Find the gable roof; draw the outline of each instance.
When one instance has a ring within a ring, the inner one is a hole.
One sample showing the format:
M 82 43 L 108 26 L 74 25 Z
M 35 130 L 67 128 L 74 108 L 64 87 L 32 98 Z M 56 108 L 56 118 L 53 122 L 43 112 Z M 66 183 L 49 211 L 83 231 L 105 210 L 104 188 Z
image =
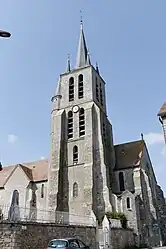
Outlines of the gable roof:
M 160 109 L 159 114 L 158 112 L 158 116 L 161 116 L 166 115 L 166 102 L 164 102 L 164 103 Z
M 30 181 L 36 182 L 41 181 L 46 181 L 48 177 L 48 160 L 40 160 L 38 161 L 37 161 L 25 163 L 14 165 L 3 167 L 2 171 L 0 171 L 0 188 L 4 187 L 5 184 L 9 178 L 13 173 L 17 166 L 21 167 L 24 172 Z
M 17 165 L 10 165 L 12 166 L 4 167 L 3 166 L 2 171 L 0 171 L 0 188 L 4 186 L 6 182 L 13 172 L 16 166 Z
M 142 157 L 143 149 L 145 145 L 145 143 L 142 139 L 138 141 L 130 142 L 122 144 L 119 144 L 114 146 L 115 150 L 115 155 L 116 159 L 115 170 L 128 169 L 126 168 L 136 167 L 140 165 L 140 162 Z M 48 179 L 48 169 L 49 163 L 47 159 L 43 160 L 41 160 L 14 165 L 3 167 L 2 171 L 0 171 L 0 187 L 4 187 L 5 184 L 9 178 L 12 174 L 16 167 L 21 167 L 24 172 L 27 176 L 30 182 L 31 181 L 36 182 L 43 181 L 47 181 Z
M 31 170 L 32 174 L 31 176 L 31 178 L 32 176 L 31 181 L 37 182 L 38 181 L 44 181 L 48 179 L 48 167 L 49 163 L 47 159 L 43 159 L 45 160 L 40 160 L 32 162 L 27 163 L 23 163 L 22 165 L 27 168 Z
M 130 142 L 122 144 L 116 145 L 114 146 L 115 150 L 115 155 L 116 161 L 115 166 L 115 170 L 125 169 L 133 167 L 136 167 L 140 165 L 140 162 L 142 157 L 143 149 L 145 145 L 145 144 L 144 140 L 137 140 L 139 141 Z

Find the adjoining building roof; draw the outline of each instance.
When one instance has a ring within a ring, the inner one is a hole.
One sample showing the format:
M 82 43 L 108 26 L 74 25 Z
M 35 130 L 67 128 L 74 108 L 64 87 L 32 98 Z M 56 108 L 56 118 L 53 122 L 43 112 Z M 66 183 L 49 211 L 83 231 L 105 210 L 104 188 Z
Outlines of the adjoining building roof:
M 48 179 L 48 171 L 49 163 L 47 159 L 45 160 L 40 160 L 32 162 L 24 163 L 3 167 L 2 171 L 0 171 L 0 188 L 4 186 L 7 181 L 12 174 L 16 167 L 21 167 L 24 172 L 27 176 L 30 182 L 31 181 L 36 182 L 43 181 L 47 181 Z M 140 141 L 136 141 L 117 145 L 114 146 L 115 150 L 115 154 L 116 160 L 115 170 L 127 169 L 128 168 L 132 167 L 136 167 L 140 165 L 140 161 L 142 157 L 143 147 L 144 149 L 145 144 L 143 140 L 138 140 Z
M 40 181 L 46 181 L 48 178 L 48 160 L 40 160 L 38 161 L 37 161 L 25 163 L 14 165 L 3 167 L 2 171 L 0 171 L 0 188 L 4 187 L 5 184 L 9 178 L 12 174 L 16 167 L 20 166 L 29 179 L 29 181 L 37 182 Z
M 166 102 L 164 102 L 164 103 L 160 109 L 159 114 L 158 112 L 158 116 L 165 116 L 166 114 Z
M 140 165 L 140 162 L 142 157 L 143 149 L 145 145 L 144 140 L 140 140 L 138 141 L 130 142 L 122 144 L 116 145 L 114 146 L 115 150 L 115 155 L 116 161 L 115 166 L 115 170 L 119 170 L 132 167 L 136 167 Z

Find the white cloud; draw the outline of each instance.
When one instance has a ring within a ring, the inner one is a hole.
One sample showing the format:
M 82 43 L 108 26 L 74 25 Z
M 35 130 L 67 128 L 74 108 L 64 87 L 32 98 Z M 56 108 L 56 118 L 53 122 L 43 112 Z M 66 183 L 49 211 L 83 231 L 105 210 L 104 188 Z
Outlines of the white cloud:
M 40 159 L 43 160 L 46 158 L 43 156 L 42 155 Z
M 18 137 L 17 136 L 13 134 L 9 134 L 8 137 L 8 143 L 13 144 L 17 142 L 18 141 Z
M 147 134 L 144 134 L 144 138 L 146 142 L 148 145 L 161 144 L 164 142 L 164 135 L 161 133 L 155 133 L 151 132 Z

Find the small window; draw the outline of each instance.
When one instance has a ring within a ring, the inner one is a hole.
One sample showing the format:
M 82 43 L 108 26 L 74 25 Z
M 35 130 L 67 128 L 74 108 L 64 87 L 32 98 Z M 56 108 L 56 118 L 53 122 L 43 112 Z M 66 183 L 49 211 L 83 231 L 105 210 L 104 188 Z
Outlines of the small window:
M 69 80 L 69 101 L 73 101 L 74 99 L 74 79 L 72 76 Z
M 83 98 L 84 92 L 83 86 L 84 88 L 83 83 L 83 76 L 81 73 L 78 78 L 78 97 L 79 99 Z
M 73 148 L 73 164 L 78 163 L 78 147 L 75 145 Z
M 41 198 L 44 198 L 44 184 L 42 184 L 41 189 Z
M 125 190 L 124 181 L 124 177 L 123 172 L 120 172 L 119 175 L 119 181 L 120 191 L 124 191 Z
M 75 182 L 73 185 L 73 196 L 75 199 L 78 195 L 78 184 Z
M 68 139 L 73 138 L 73 115 L 72 111 L 69 111 L 68 114 Z
M 128 209 L 132 208 L 130 206 L 130 198 L 128 196 L 126 201 L 127 203 L 127 209 Z
M 96 98 L 99 103 L 99 88 L 97 78 L 96 76 Z
M 84 110 L 82 107 L 79 112 L 79 136 L 84 136 L 85 134 L 85 117 Z
M 103 92 L 101 82 L 100 84 L 100 102 L 102 106 L 103 104 Z

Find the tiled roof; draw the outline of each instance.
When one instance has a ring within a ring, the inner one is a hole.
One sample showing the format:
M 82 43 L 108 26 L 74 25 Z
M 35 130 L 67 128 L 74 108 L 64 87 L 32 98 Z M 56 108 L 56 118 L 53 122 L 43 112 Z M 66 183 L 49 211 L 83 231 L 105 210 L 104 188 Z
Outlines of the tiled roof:
M 0 171 L 0 187 L 3 187 L 6 182 L 12 173 L 16 166 L 17 165 L 11 165 L 13 166 L 3 167 L 2 171 Z
M 158 112 L 158 116 L 161 116 L 166 115 L 166 102 L 164 102 L 164 103 L 160 109 L 159 114 Z
M 144 141 L 142 140 L 138 140 L 140 141 L 136 141 L 122 144 L 116 145 L 114 146 L 115 150 L 116 163 L 115 168 L 116 170 L 121 169 L 122 169 L 139 166 L 142 155 L 143 149 L 145 145 Z
M 20 166 L 25 173 L 31 182 L 32 181 L 36 182 L 39 181 L 43 181 L 47 180 L 48 176 L 48 160 L 38 160 L 40 161 L 28 162 L 30 163 L 25 163 L 9 166 L 3 167 L 2 171 L 0 171 L 0 187 L 3 187 L 10 176 L 13 172 L 16 167 Z
M 49 166 L 48 160 L 41 160 L 37 161 L 19 164 L 5 167 L 4 166 L 1 172 L 0 170 L 0 187 L 3 187 L 10 176 L 13 172 L 16 167 L 20 166 L 31 182 L 32 181 L 36 182 L 40 181 L 44 181 L 48 179 L 48 164 Z M 131 167 L 138 166 L 140 163 L 141 158 L 144 145 L 145 145 L 143 140 L 138 140 L 140 141 L 136 141 L 117 145 L 114 146 L 115 150 L 116 162 L 115 170 L 129 168 Z
M 23 163 L 22 165 L 27 167 L 28 168 L 32 171 L 32 181 L 38 182 L 36 181 L 42 181 L 47 180 L 48 176 L 48 164 L 49 164 L 47 159 L 43 160 L 41 160 L 27 163 Z

